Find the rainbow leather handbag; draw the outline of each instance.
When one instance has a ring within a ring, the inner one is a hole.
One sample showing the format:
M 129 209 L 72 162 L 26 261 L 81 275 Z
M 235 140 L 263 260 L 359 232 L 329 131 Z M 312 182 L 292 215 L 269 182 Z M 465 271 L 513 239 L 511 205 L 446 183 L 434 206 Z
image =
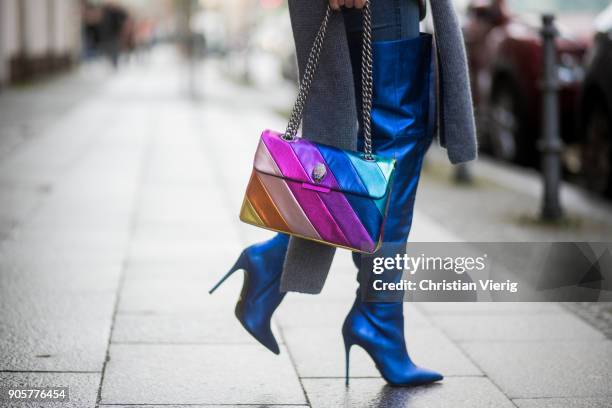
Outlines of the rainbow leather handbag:
M 241 209 L 240 219 L 249 224 L 334 246 L 367 253 L 374 253 L 381 245 L 395 167 L 395 159 L 372 155 L 371 133 L 372 75 L 371 29 L 371 14 L 368 2 L 364 8 L 364 30 L 362 56 L 363 120 L 364 153 L 343 150 L 297 137 L 297 131 L 301 122 L 304 105 L 316 70 L 331 10 L 328 8 L 311 50 L 286 132 L 282 133 L 266 130 L 261 136 L 255 156 L 253 169 Z

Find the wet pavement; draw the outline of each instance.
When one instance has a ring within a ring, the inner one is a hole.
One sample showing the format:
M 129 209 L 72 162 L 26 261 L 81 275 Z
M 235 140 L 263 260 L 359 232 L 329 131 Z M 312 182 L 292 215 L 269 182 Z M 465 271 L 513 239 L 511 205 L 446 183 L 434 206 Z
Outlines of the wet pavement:
M 599 330 L 560 303 L 406 304 L 406 338 L 414 361 L 446 375 L 441 384 L 409 389 L 387 387 L 364 350 L 352 350 L 350 387 L 344 387 L 344 359 L 340 327 L 356 290 L 355 273 L 348 252 L 339 251 L 327 284 L 321 296 L 289 294 L 274 319 L 282 354 L 275 356 L 253 340 L 234 318 L 233 311 L 242 283 L 235 275 L 211 297 L 206 293 L 247 244 L 268 238 L 270 233 L 240 223 L 237 217 L 259 132 L 266 128 L 284 129 L 284 120 L 276 111 L 291 103 L 291 91 L 243 87 L 225 77 L 221 64 L 212 62 L 201 69 L 201 98 L 187 98 L 185 73 L 167 51 L 159 53 L 146 65 L 130 65 L 114 75 L 102 75 L 84 92 L 68 78 L 62 86 L 15 90 L 0 95 L 0 134 L 4 139 L 18 123 L 41 123 L 30 136 L 10 145 L 0 163 L 0 386 L 70 386 L 70 402 L 44 405 L 58 407 L 130 406 L 165 407 L 196 406 L 429 407 L 609 407 L 612 396 L 612 342 Z M 565 203 L 572 217 L 581 221 L 555 228 L 526 221 L 539 208 L 534 176 L 487 163 L 475 167 L 476 184 L 470 187 L 451 184 L 439 150 L 432 150 L 418 197 L 412 240 L 420 241 L 493 240 L 599 240 L 612 235 L 612 213 L 607 205 L 569 190 Z M 6 109 L 26 92 L 47 99 L 35 108 Z M 55 91 L 65 96 L 64 108 L 53 110 Z

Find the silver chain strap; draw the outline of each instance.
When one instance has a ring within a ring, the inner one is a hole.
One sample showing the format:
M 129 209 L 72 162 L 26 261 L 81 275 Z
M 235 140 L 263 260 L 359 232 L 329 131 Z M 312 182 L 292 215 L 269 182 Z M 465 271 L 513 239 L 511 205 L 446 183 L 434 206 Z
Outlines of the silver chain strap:
M 373 66 L 372 41 L 372 26 L 370 5 L 370 1 L 368 0 L 365 5 L 363 12 L 363 34 L 361 72 L 362 90 L 362 119 L 364 143 L 364 156 L 366 160 L 373 160 L 372 151 L 371 128 L 371 118 L 373 91 L 372 66 Z
M 372 27 L 371 18 L 370 1 L 367 1 L 363 9 L 363 37 L 362 52 L 361 77 L 362 83 L 362 114 L 364 145 L 364 158 L 373 161 L 371 135 L 371 117 L 373 88 L 372 73 Z M 319 64 L 319 60 L 332 10 L 330 6 L 328 5 L 320 27 L 315 37 L 313 45 L 308 57 L 306 67 L 299 88 L 297 99 L 292 109 L 287 128 L 283 136 L 283 139 L 290 141 L 295 139 L 302 120 L 305 104 L 316 72 Z

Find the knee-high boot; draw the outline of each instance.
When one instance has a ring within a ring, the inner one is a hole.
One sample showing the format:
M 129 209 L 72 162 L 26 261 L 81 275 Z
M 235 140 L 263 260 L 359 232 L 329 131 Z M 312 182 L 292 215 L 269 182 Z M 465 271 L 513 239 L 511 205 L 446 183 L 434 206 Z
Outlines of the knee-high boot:
M 373 149 L 376 154 L 396 157 L 397 164 L 390 205 L 385 223 L 383 248 L 373 256 L 393 256 L 404 253 L 411 225 L 416 192 L 424 156 L 432 140 L 435 106 L 433 98 L 432 37 L 427 34 L 415 39 L 377 42 L 373 43 L 374 62 L 373 69 L 374 90 L 372 118 Z M 359 254 L 354 254 L 353 258 L 359 270 L 358 279 L 361 286 L 356 299 L 345 321 L 342 329 L 346 353 L 346 378 L 348 384 L 349 350 L 354 345 L 364 348 L 375 362 L 380 373 L 389 384 L 399 386 L 421 385 L 441 380 L 442 374 L 416 366 L 408 355 L 404 335 L 403 303 L 400 297 L 372 290 L 372 270 Z M 397 282 L 401 277 L 401 272 L 389 271 L 375 278 L 388 282 Z M 359 58 L 359 41 L 353 41 L 352 57 Z M 360 66 L 354 62 L 352 66 Z

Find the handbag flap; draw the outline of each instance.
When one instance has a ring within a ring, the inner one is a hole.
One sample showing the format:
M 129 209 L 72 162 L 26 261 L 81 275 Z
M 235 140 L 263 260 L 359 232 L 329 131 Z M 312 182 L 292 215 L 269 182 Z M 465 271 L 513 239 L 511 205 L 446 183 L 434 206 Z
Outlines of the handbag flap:
M 387 192 L 395 166 L 395 159 L 374 156 L 374 160 L 365 160 L 360 153 L 345 150 L 299 138 L 289 141 L 284 140 L 281 133 L 269 130 L 262 133 L 253 165 L 256 171 L 277 177 L 307 184 L 317 190 L 326 189 L 377 199 L 384 197 Z

